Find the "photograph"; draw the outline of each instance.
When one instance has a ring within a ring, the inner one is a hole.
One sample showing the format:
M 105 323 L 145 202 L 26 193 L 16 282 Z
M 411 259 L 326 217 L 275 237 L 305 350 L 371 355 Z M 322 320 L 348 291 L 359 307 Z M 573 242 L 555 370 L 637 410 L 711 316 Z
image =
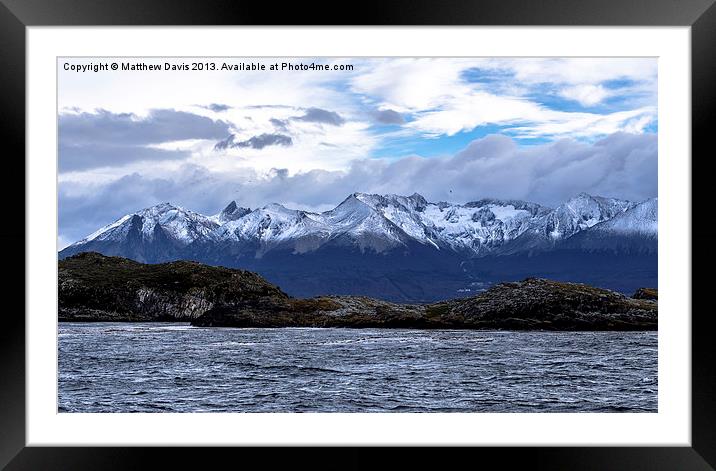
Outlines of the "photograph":
M 601 413 L 659 413 L 658 359 L 658 57 L 72 57 L 57 57 L 57 413 Z

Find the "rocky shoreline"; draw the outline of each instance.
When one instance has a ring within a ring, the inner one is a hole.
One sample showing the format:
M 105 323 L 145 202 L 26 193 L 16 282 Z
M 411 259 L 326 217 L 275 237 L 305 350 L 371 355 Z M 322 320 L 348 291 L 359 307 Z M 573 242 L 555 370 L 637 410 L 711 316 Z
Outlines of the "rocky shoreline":
M 641 289 L 631 298 L 615 292 L 586 285 L 531 278 L 518 282 L 498 284 L 476 296 L 428 304 L 399 304 L 360 296 L 327 296 L 304 299 L 292 298 L 257 274 L 248 271 L 209 266 L 194 262 L 182 261 L 159 264 L 143 264 L 119 257 L 109 257 L 87 251 L 59 261 L 59 320 L 76 322 L 119 321 L 133 322 L 174 321 L 191 322 L 193 326 L 228 327 L 309 327 L 477 329 L 581 331 L 628 330 L 657 330 L 658 312 L 656 289 Z

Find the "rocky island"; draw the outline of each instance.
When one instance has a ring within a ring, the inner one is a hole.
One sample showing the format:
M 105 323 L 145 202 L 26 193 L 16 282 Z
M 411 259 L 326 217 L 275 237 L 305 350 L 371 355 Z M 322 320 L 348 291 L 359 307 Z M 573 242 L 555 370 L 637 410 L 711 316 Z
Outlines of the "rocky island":
M 582 284 L 559 282 L 531 277 L 523 281 L 498 284 L 475 296 L 429 304 L 399 304 L 360 296 L 326 296 L 303 299 L 293 298 L 255 273 L 185 261 L 156 264 L 144 264 L 119 257 L 108 257 L 92 252 L 84 252 L 59 261 L 59 321 L 173 321 L 190 322 L 195 326 L 250 327 L 354 327 L 538 330 L 656 330 L 658 314 L 656 289 L 641 289 L 631 298 L 619 293 Z

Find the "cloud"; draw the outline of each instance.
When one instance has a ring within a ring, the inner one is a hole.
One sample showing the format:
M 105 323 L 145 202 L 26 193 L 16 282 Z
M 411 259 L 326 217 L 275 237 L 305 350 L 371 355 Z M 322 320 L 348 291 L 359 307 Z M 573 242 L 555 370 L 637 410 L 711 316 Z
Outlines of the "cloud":
M 264 147 L 277 145 L 286 146 L 291 146 L 293 142 L 290 136 L 279 134 L 271 134 L 265 133 L 260 135 L 252 137 L 246 140 L 237 142 L 234 141 L 235 137 L 233 134 L 227 138 L 219 142 L 214 146 L 215 150 L 222 150 L 228 148 L 244 148 L 263 149 Z
M 272 118 L 269 120 L 272 125 L 277 129 L 284 132 L 287 132 L 288 128 L 288 120 L 284 120 L 275 118 Z
M 369 67 L 364 68 L 365 72 L 358 75 L 351 79 L 350 84 L 352 91 L 365 96 L 376 102 L 380 107 L 402 112 L 417 111 L 431 109 L 441 105 L 446 97 L 460 95 L 465 88 L 459 73 L 470 65 L 470 60 L 457 59 L 401 58 L 388 61 L 376 61 Z
M 553 205 L 576 190 L 635 199 L 656 194 L 656 136 L 651 134 L 657 119 L 657 59 L 650 58 L 352 58 L 355 70 L 349 73 L 245 74 L 172 74 L 171 81 L 161 74 L 78 75 L 60 72 L 58 88 L 59 124 L 60 185 L 61 223 L 68 241 L 86 228 L 93 229 L 129 211 L 168 200 L 202 212 L 219 211 L 233 198 L 251 208 L 273 201 L 306 208 L 324 208 L 337 203 L 352 191 L 406 193 L 420 192 L 430 199 L 464 201 L 483 196 L 530 199 Z M 493 131 L 504 135 L 480 138 L 456 154 L 454 146 Z M 412 148 L 425 154 L 404 157 Z M 329 64 L 339 59 L 315 61 Z
M 593 106 L 601 102 L 611 94 L 601 85 L 583 84 L 568 87 L 561 90 L 559 93 L 562 97 L 576 101 L 584 106 Z
M 512 59 L 498 58 L 483 59 L 476 66 L 483 70 L 495 70 L 508 72 L 516 81 L 529 84 L 538 83 L 565 84 L 594 84 L 623 79 L 639 82 L 650 83 L 655 81 L 657 76 L 657 61 L 653 58 L 516 58 Z
M 544 119 L 521 126 L 514 126 L 506 132 L 522 138 L 538 138 L 542 137 L 559 138 L 590 138 L 601 137 L 620 132 L 633 133 L 642 133 L 652 123 L 657 120 L 657 111 L 655 107 L 646 107 L 636 109 L 603 114 L 595 113 L 570 113 L 551 111 L 544 111 Z
M 185 150 L 171 150 L 141 146 L 107 144 L 103 143 L 83 145 L 67 145 L 60 140 L 58 151 L 58 165 L 60 172 L 77 171 L 103 167 L 116 167 L 142 161 L 150 161 L 179 160 L 188 158 L 191 154 Z
M 304 115 L 292 118 L 290 119 L 308 122 L 328 124 L 330 125 L 339 126 L 345 123 L 345 121 L 338 113 L 318 108 L 313 107 L 306 109 Z
M 627 58 L 511 59 L 477 59 L 459 58 L 454 59 L 407 58 L 388 61 L 380 61 L 351 79 L 351 90 L 378 108 L 411 114 L 411 120 L 406 126 L 417 134 L 430 137 L 449 136 L 487 126 L 499 126 L 518 138 L 560 138 L 569 136 L 593 140 L 618 131 L 640 132 L 656 119 L 656 60 Z M 564 108 L 553 103 L 556 97 L 566 98 L 588 108 L 615 96 L 619 98 L 619 104 L 613 104 L 598 113 Z
M 214 103 L 207 105 L 203 107 L 205 108 L 215 112 L 221 112 L 226 111 L 232 108 L 231 106 L 224 104 Z
M 224 150 L 228 148 L 231 148 L 235 147 L 235 136 L 236 135 L 232 134 L 230 135 L 224 139 L 216 143 L 214 147 L 214 150 Z
M 616 131 L 637 132 L 651 127 L 656 121 L 656 111 L 620 121 L 617 113 L 656 108 L 657 59 L 653 58 L 350 58 L 355 68 L 352 72 L 228 74 L 171 74 L 169 81 L 164 74 L 118 72 L 107 75 L 78 75 L 60 71 L 58 101 L 60 109 L 76 107 L 83 110 L 106 108 L 123 117 L 121 110 L 143 115 L 147 109 L 174 109 L 228 122 L 231 129 L 212 138 L 215 142 L 234 132 L 240 141 L 266 133 L 288 134 L 293 140 L 292 150 L 319 141 L 313 137 L 319 131 L 331 134 L 356 122 L 369 121 L 373 123 L 401 125 L 405 137 L 416 139 L 442 137 L 475 130 L 474 136 L 500 129 L 518 138 L 552 139 L 566 137 L 594 140 Z M 362 133 L 390 145 L 384 134 L 395 131 L 369 125 Z M 345 63 L 346 59 L 309 58 L 321 64 Z M 147 118 L 130 115 L 129 123 Z M 581 124 L 571 137 L 572 122 Z M 233 63 L 243 62 L 240 57 L 226 61 Z
M 387 124 L 389 125 L 394 124 L 398 125 L 406 123 L 403 117 L 400 113 L 390 109 L 384 109 L 382 110 L 376 110 L 373 114 L 373 118 L 378 122 L 382 124 Z
M 188 151 L 157 148 L 156 145 L 168 142 L 196 139 L 214 139 L 227 135 L 230 126 L 224 121 L 215 121 L 209 118 L 186 112 L 169 109 L 151 110 L 147 116 L 141 117 L 131 113 L 114 113 L 101 109 L 95 112 L 65 113 L 59 115 L 58 131 L 59 141 L 59 171 L 72 171 L 102 167 L 122 166 L 132 162 L 182 159 L 189 156 Z
M 445 135 L 451 136 L 461 132 L 469 131 L 477 127 L 492 125 L 505 126 L 505 132 L 519 138 L 597 138 L 621 131 L 642 132 L 645 127 L 657 118 L 656 107 L 648 107 L 610 113 L 564 112 L 551 109 L 519 97 L 499 96 L 479 91 L 475 91 L 445 102 L 442 108 L 414 114 L 414 119 L 405 126 L 434 137 Z
M 131 113 L 114 113 L 104 110 L 98 110 L 94 113 L 61 114 L 59 118 L 59 140 L 71 145 L 80 144 L 93 144 L 99 142 L 128 145 L 139 145 L 191 139 L 208 139 L 219 138 L 228 134 L 229 125 L 223 121 L 215 121 L 206 117 L 187 112 L 170 109 L 150 110 L 147 116 L 141 117 Z
M 176 170 L 153 177 L 134 174 L 100 184 L 88 184 L 81 182 L 63 182 L 60 186 L 60 235 L 66 240 L 78 240 L 100 227 L 128 213 L 166 200 L 206 214 L 216 213 L 234 199 L 241 206 L 256 208 L 274 202 L 306 209 L 323 210 L 340 202 L 351 192 L 393 193 L 409 195 L 417 191 L 431 201 L 465 202 L 487 197 L 523 199 L 554 206 L 582 191 L 592 194 L 640 201 L 657 195 L 657 135 L 616 133 L 592 144 L 569 139 L 562 139 L 551 143 L 524 147 L 505 135 L 491 135 L 473 142 L 454 156 L 438 158 L 408 157 L 390 161 L 378 159 L 356 159 L 346 171 L 313 170 L 291 174 L 285 168 L 276 168 L 265 172 L 249 168 L 215 172 L 197 165 L 184 165 Z

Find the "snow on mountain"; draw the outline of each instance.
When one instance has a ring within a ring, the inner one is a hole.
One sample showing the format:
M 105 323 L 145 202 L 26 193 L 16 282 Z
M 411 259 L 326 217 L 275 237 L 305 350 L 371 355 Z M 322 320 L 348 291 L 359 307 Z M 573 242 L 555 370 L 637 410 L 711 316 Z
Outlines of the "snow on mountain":
M 370 214 L 377 214 L 389 222 L 411 238 L 419 243 L 439 248 L 441 242 L 438 236 L 434 231 L 430 224 L 426 224 L 424 214 L 429 204 L 422 196 L 416 193 L 409 197 L 394 195 L 377 195 L 357 193 L 353 197 L 372 210 Z M 393 239 L 400 239 L 396 235 Z
M 378 195 L 366 195 L 357 193 L 349 196 L 335 208 L 320 215 L 321 221 L 329 228 L 331 240 L 341 245 L 350 245 L 358 247 L 362 251 L 370 249 L 378 253 L 400 246 L 404 246 L 413 238 L 405 230 L 376 209 L 373 199 Z
M 129 214 L 101 228 L 84 238 L 70 245 L 70 247 L 84 244 L 91 241 L 100 240 L 118 240 L 126 236 L 131 225 L 126 223 L 135 215 L 133 214 Z
M 619 214 L 613 218 L 595 225 L 576 234 L 559 245 L 561 249 L 576 250 L 583 252 L 606 252 L 618 254 L 655 254 L 658 249 L 658 208 L 657 199 L 655 198 L 643 202 Z
M 459 253 L 469 257 L 491 254 L 508 254 L 551 249 L 581 232 L 589 231 L 632 232 L 656 234 L 656 199 L 638 204 L 627 201 L 580 194 L 554 209 L 523 201 L 487 199 L 461 204 L 443 202 L 431 203 L 417 193 L 409 196 L 354 193 L 329 212 L 315 213 L 290 209 L 275 203 L 253 210 L 240 207 L 234 200 L 218 214 L 209 217 L 165 203 L 123 217 L 69 247 L 59 255 L 94 249 L 123 253 L 130 244 L 133 251 L 146 252 L 137 246 L 145 243 L 168 244 L 172 247 L 202 247 L 203 253 L 230 248 L 234 253 L 252 251 L 257 258 L 277 248 L 299 254 L 312 252 L 324 246 L 350 247 L 380 253 L 417 243 L 431 249 Z M 176 253 L 152 246 L 151 254 Z
M 628 210 L 619 214 L 613 218 L 591 228 L 593 232 L 617 234 L 622 235 L 634 235 L 650 237 L 657 237 L 658 233 L 658 198 L 652 198 L 636 205 Z
M 157 228 L 161 229 L 164 236 L 182 245 L 187 245 L 197 239 L 206 236 L 218 227 L 218 223 L 205 216 L 168 203 L 163 203 L 125 216 L 102 228 L 85 238 L 77 242 L 71 246 L 80 245 L 95 241 L 120 241 L 126 238 L 129 233 L 133 228 L 139 231 L 146 240 L 153 240 L 157 233 Z
M 279 204 L 274 203 L 249 212 L 237 219 L 230 221 L 219 227 L 210 234 L 209 238 L 216 241 L 235 243 L 247 242 L 255 244 L 260 247 L 259 255 L 273 248 L 295 242 L 295 248 L 298 253 L 310 249 L 301 244 L 302 239 L 316 235 L 328 233 L 319 218 L 320 215 L 303 211 L 289 209 Z
M 218 223 L 203 215 L 167 203 L 163 203 L 123 217 L 64 249 L 58 255 L 63 258 L 82 252 L 93 251 L 112 256 L 116 255 L 147 263 L 155 263 L 185 258 L 185 250 L 195 241 L 206 237 L 218 227 Z
M 542 225 L 546 234 L 553 240 L 565 239 L 580 231 L 612 218 L 633 207 L 635 203 L 628 201 L 589 195 L 585 193 L 581 193 L 563 204 L 547 215 Z
M 250 242 L 258 245 L 257 256 L 276 248 L 290 249 L 295 253 L 303 253 L 313 251 L 330 242 L 345 246 L 354 246 L 362 250 L 372 250 L 377 253 L 405 244 L 409 238 L 396 226 L 354 195 L 351 195 L 334 209 L 320 214 L 289 209 L 279 204 L 271 204 L 251 212 L 216 229 L 208 238 L 225 243 Z
M 516 237 L 529 228 L 532 220 L 537 216 L 544 214 L 549 210 L 539 205 L 522 201 L 507 201 L 488 199 L 468 203 L 463 205 L 444 202 L 430 203 L 417 193 L 410 196 L 357 194 L 357 198 L 367 204 L 401 229 L 413 239 L 425 245 L 431 245 L 437 248 L 447 248 L 453 250 L 480 253 Z
M 506 201 L 490 199 L 485 199 L 461 205 L 447 203 L 429 204 L 425 211 L 426 223 L 431 225 L 443 240 L 454 250 L 467 250 L 480 254 L 498 247 L 522 234 L 531 227 L 536 218 L 545 213 L 549 210 L 541 206 L 520 201 Z
M 530 252 L 553 249 L 576 234 L 600 223 L 608 220 L 634 207 L 636 203 L 628 201 L 589 195 L 585 193 L 580 193 L 559 206 L 553 210 L 545 212 L 529 223 L 529 227 L 514 238 L 497 249 L 499 253 L 506 255 L 524 252 Z
M 211 216 L 210 215 L 210 219 L 220 225 L 222 225 L 228 222 L 236 220 L 242 217 L 251 212 L 250 208 L 239 207 L 236 202 L 237 201 L 232 201 L 218 214 Z

